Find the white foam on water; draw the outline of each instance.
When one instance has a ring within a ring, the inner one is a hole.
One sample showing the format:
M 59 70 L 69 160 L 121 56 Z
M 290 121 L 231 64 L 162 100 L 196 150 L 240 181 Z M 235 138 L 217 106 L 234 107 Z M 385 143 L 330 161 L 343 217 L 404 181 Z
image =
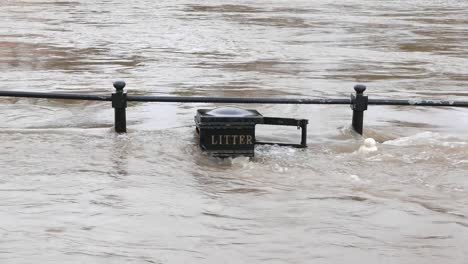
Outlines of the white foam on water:
M 405 146 L 412 145 L 423 140 L 427 141 L 432 139 L 437 136 L 436 135 L 435 133 L 431 132 L 423 132 L 411 136 L 398 138 L 396 139 L 383 142 L 382 144 L 386 145 L 401 146 Z
M 362 180 L 359 176 L 355 175 L 349 175 L 350 180 L 357 182 L 361 182 Z
M 347 180 L 351 182 L 354 186 L 362 186 L 367 185 L 371 183 L 372 182 L 368 179 L 363 178 L 361 174 L 361 176 L 354 174 L 350 174 L 352 175 L 347 175 Z
M 451 147 L 451 148 L 468 144 L 466 140 L 455 136 L 449 135 L 443 135 L 438 133 L 426 131 L 427 132 L 422 132 L 411 136 L 398 138 L 393 140 L 389 140 L 382 143 L 383 145 L 401 146 L 428 145 L 435 145 L 447 147 Z
M 240 157 L 230 158 L 229 157 L 229 161 L 233 167 L 249 168 L 252 165 L 250 161 L 250 158 L 248 157 L 238 156 Z
M 242 156 L 236 157 L 221 158 L 217 157 L 213 157 L 209 155 L 206 155 L 210 161 L 220 166 L 233 168 L 242 169 L 248 169 L 253 166 L 251 161 L 249 157 Z
M 276 172 L 280 173 L 284 173 L 288 172 L 288 167 L 284 167 L 278 164 L 274 164 L 273 166 L 273 170 Z
M 297 151 L 297 149 L 291 147 L 287 147 L 275 145 L 259 145 L 261 146 L 256 146 L 255 149 L 256 155 L 277 159 L 285 159 L 294 156 Z

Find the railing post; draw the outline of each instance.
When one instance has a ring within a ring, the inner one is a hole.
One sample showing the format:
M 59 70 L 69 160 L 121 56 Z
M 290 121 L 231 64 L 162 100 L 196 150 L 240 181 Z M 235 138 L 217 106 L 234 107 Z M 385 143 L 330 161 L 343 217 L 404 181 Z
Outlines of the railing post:
M 361 135 L 363 134 L 363 125 L 364 111 L 367 110 L 368 104 L 368 96 L 364 96 L 363 92 L 367 89 L 365 85 L 356 85 L 355 84 L 354 89 L 356 91 L 356 95 L 351 94 L 351 109 L 353 110 L 352 125 L 353 129 L 358 133 Z
M 127 97 L 127 93 L 123 93 L 125 92 L 123 90 L 126 85 L 127 84 L 123 81 L 116 81 L 112 84 L 116 90 L 116 92 L 111 94 L 113 95 L 111 96 L 112 102 L 112 106 L 114 109 L 114 123 L 115 131 L 118 133 L 126 133 L 126 117 Z

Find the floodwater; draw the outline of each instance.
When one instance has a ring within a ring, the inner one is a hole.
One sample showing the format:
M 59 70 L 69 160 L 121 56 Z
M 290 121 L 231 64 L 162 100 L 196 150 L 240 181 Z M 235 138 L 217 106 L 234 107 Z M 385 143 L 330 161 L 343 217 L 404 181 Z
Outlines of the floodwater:
M 351 110 L 346 105 L 247 105 L 267 116 L 309 118 L 308 148 L 304 150 L 274 146 L 256 147 L 256 157 L 219 160 L 204 155 L 197 146 L 193 118 L 197 108 L 214 108 L 215 104 L 131 103 L 127 109 L 128 135 L 116 135 L 113 131 L 113 110 L 109 102 L 0 98 L 0 263 L 7 263 L 419 263 L 468 263 L 468 108 L 371 106 L 366 112 L 364 138 L 350 130 Z M 348 98 L 356 83 L 366 84 L 369 98 L 468 100 L 468 2 L 463 0 L 374 1 L 246 0 L 102 1 L 0 0 L 0 90 L 59 92 L 108 95 L 113 91 L 112 80 L 126 80 L 128 93 L 134 95 L 226 96 L 287 98 Z M 259 138 L 275 141 L 300 141 L 297 129 L 274 129 L 258 126 Z M 377 140 L 377 151 L 359 150 L 366 137 Z

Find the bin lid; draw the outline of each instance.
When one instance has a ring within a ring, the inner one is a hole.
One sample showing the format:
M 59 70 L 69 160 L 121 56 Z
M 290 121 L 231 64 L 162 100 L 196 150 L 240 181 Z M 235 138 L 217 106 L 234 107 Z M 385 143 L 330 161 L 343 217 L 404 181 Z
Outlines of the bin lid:
M 263 117 L 258 111 L 251 109 L 246 109 L 235 107 L 221 107 L 213 109 L 197 109 L 197 115 L 195 118 L 197 123 L 203 123 L 205 124 L 212 123 L 262 123 Z
M 205 112 L 206 115 L 220 117 L 242 117 L 255 116 L 259 114 L 258 112 L 254 110 L 250 110 L 234 107 L 219 107 L 221 108 L 216 108 Z

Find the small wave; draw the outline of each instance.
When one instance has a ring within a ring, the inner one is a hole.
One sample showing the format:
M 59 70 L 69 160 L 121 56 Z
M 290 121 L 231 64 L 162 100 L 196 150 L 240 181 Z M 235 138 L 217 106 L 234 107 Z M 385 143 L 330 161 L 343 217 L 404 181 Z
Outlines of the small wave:
M 396 139 L 383 142 L 384 145 L 401 146 L 409 146 L 428 145 L 448 147 L 464 146 L 468 144 L 468 140 L 457 136 L 451 135 L 446 135 L 433 132 L 423 132 L 411 136 L 405 137 L 401 137 Z

